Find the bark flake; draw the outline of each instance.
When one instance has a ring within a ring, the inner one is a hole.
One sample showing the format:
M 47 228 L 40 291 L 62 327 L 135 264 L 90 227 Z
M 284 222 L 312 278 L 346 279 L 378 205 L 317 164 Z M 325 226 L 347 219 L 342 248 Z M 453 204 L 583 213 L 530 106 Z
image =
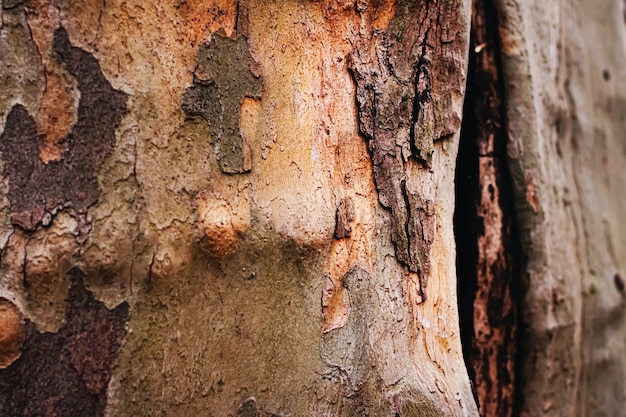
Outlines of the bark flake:
M 186 114 L 201 116 L 209 123 L 212 136 L 216 138 L 216 152 L 221 172 L 232 174 L 251 171 L 250 150 L 239 129 L 240 109 L 245 97 L 260 99 L 262 83 L 258 66 L 251 56 L 246 38 L 242 36 L 232 39 L 219 32 L 214 34 L 209 42 L 202 45 L 198 53 L 193 85 L 186 90 L 183 96 L 182 107 Z
M 24 326 L 22 314 L 15 304 L 9 300 L 4 298 L 0 298 L 0 369 L 8 367 L 13 362 L 20 357 L 22 348 L 24 332 Z

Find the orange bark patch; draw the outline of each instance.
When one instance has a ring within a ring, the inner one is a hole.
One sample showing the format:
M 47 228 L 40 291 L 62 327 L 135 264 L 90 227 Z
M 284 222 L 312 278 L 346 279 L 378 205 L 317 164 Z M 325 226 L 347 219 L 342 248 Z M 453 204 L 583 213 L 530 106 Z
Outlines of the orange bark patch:
M 326 333 L 334 329 L 343 327 L 347 322 L 350 312 L 350 299 L 348 291 L 342 283 L 336 284 L 329 277 L 322 299 L 322 311 L 324 318 L 323 332 Z
M 36 43 L 44 65 L 46 84 L 39 111 L 35 118 L 40 147 L 39 152 L 40 159 L 46 164 L 52 161 L 59 161 L 67 148 L 65 141 L 77 119 L 78 98 L 75 93 L 70 76 L 54 56 L 52 49 L 53 34 L 60 24 L 59 10 L 50 4 L 49 0 L 33 0 L 29 5 L 27 20 L 35 43 Z
M 376 29 L 380 29 L 385 30 L 389 25 L 396 12 L 397 3 L 395 0 L 387 1 L 381 1 L 371 2 L 374 8 L 373 15 L 373 27 Z
M 203 235 L 202 242 L 207 250 L 212 254 L 218 256 L 226 255 L 233 252 L 240 241 L 244 232 L 247 231 L 250 225 L 250 215 L 249 206 L 246 199 L 239 199 L 240 203 L 235 207 L 228 202 L 217 197 L 208 192 L 203 192 L 196 198 L 198 219 L 197 226 Z
M 534 212 L 537 213 L 539 208 L 539 199 L 537 195 L 536 187 L 534 183 L 533 178 L 527 175 L 526 182 L 526 199 L 531 206 Z
M 15 305 L 6 299 L 0 298 L 0 368 L 6 368 L 18 358 L 20 357 L 23 339 L 23 320 L 20 312 Z
M 77 98 L 73 92 L 70 84 L 64 76 L 61 69 L 54 65 L 46 65 L 47 82 L 45 91 L 41 101 L 41 107 L 36 120 L 38 133 L 40 137 L 39 157 L 46 164 L 52 161 L 60 161 L 67 148 L 66 139 L 77 119 Z
M 202 41 L 211 33 L 221 28 L 223 28 L 229 37 L 235 28 L 235 23 L 237 19 L 237 2 L 232 0 L 214 0 L 209 2 L 190 2 L 170 1 L 169 7 L 175 9 L 177 13 L 172 13 L 172 16 L 179 17 L 181 23 L 184 21 L 187 29 L 186 35 L 190 43 L 194 44 Z

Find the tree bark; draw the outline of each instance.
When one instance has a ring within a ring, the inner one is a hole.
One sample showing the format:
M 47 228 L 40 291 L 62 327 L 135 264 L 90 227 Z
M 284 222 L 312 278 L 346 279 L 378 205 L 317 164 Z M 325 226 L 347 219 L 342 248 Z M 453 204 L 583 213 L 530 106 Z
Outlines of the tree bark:
M 0 152 L 3 178 L 0 205 L 0 416 L 136 415 L 295 416 L 552 415 L 622 415 L 624 407 L 623 321 L 625 239 L 620 231 L 626 191 L 624 124 L 624 23 L 619 4 L 595 6 L 593 1 L 546 3 L 465 0 L 381 1 L 164 1 L 153 4 L 137 1 L 2 0 L 0 10 Z M 462 166 L 481 166 L 471 184 L 462 182 Z
M 526 264 L 522 279 L 526 290 L 523 303 L 524 318 L 523 413 L 527 415 L 625 415 L 626 393 L 621 385 L 626 370 L 624 361 L 625 307 L 623 280 L 626 244 L 623 231 L 624 205 L 626 195 L 625 148 L 625 77 L 624 56 L 626 41 L 622 4 L 615 2 L 598 3 L 593 1 L 540 3 L 495 1 L 498 10 L 505 85 L 509 164 L 517 196 L 516 203 Z

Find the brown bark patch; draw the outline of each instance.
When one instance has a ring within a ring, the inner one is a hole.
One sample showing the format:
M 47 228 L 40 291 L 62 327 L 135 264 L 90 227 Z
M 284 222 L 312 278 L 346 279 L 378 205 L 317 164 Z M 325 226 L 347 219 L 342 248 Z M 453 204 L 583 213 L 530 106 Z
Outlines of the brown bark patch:
M 26 320 L 24 345 L 21 357 L 7 368 L 0 371 L 0 415 L 25 416 L 103 416 L 106 403 L 106 391 L 111 375 L 111 369 L 125 332 L 125 325 L 128 319 L 128 307 L 125 303 L 109 311 L 103 304 L 95 300 L 90 292 L 84 288 L 82 271 L 75 269 L 70 272 L 72 283 L 68 296 L 68 304 L 65 323 L 57 333 L 39 333 L 32 322 Z
M 334 234 L 335 238 L 340 239 L 346 238 L 351 236 L 352 230 L 350 224 L 355 218 L 355 211 L 354 204 L 351 198 L 348 197 L 341 199 L 341 200 L 336 211 L 336 225 Z
M 12 302 L 0 297 L 0 368 L 5 368 L 15 361 L 16 359 L 20 357 L 23 340 L 23 318 L 18 308 Z
M 115 131 L 126 111 L 127 95 L 114 89 L 101 72 L 98 62 L 91 54 L 71 45 L 66 30 L 60 27 L 54 34 L 54 49 L 69 72 L 76 78 L 81 95 L 78 110 L 78 119 L 71 132 L 65 139 L 69 147 L 60 161 L 49 160 L 47 165 L 40 159 L 35 121 L 23 105 L 15 105 L 9 113 L 4 131 L 0 137 L 0 150 L 4 164 L 4 175 L 9 181 L 8 197 L 11 205 L 12 222 L 30 231 L 64 207 L 72 207 L 78 212 L 83 212 L 98 200 L 99 190 L 97 176 L 98 169 L 115 144 Z

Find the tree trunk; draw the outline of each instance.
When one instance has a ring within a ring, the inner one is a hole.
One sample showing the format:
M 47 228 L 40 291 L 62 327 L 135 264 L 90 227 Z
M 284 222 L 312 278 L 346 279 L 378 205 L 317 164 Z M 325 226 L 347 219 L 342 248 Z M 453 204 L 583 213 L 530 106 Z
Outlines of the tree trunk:
M 626 392 L 623 387 L 626 365 L 624 358 L 626 336 L 624 274 L 626 266 L 626 240 L 624 227 L 626 192 L 626 172 L 623 168 L 626 155 L 626 71 L 625 60 L 626 34 L 621 2 L 597 2 L 589 0 L 576 2 L 495 2 L 498 7 L 505 86 L 509 161 L 517 197 L 516 203 L 526 264 L 522 279 L 526 292 L 523 303 L 524 320 L 522 386 L 525 415 L 568 415 L 609 416 L 626 415 Z
M 626 238 L 620 231 L 626 193 L 624 26 L 621 4 L 484 0 L 312 1 L 130 1 L 2 0 L 0 10 L 0 151 L 3 173 L 0 227 L 0 415 L 15 416 L 273 416 L 624 415 L 624 322 Z

